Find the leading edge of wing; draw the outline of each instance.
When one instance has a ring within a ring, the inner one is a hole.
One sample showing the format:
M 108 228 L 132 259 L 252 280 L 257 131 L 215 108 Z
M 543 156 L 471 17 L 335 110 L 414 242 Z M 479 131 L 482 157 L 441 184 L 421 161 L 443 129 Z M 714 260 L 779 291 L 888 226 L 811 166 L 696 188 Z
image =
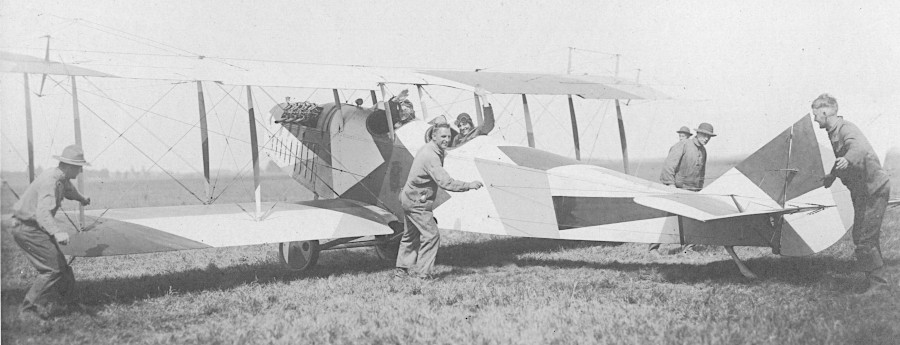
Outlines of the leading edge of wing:
M 257 218 L 254 213 L 256 205 L 252 203 L 232 204 L 175 206 L 98 210 L 87 211 L 85 217 L 86 231 L 77 232 L 72 224 L 63 224 L 70 234 L 70 243 L 60 247 L 66 255 L 79 256 L 107 256 L 274 243 L 390 234 L 394 232 L 387 224 L 397 219 L 393 215 L 376 207 L 342 199 L 332 199 L 290 203 L 261 203 L 261 212 L 265 216 Z
M 676 193 L 676 194 L 634 197 L 634 201 L 638 204 L 704 222 L 709 221 L 753 215 L 770 214 L 786 214 L 818 210 L 835 205 L 813 205 L 807 206 L 787 205 L 783 208 L 775 207 L 761 207 L 750 210 L 741 211 L 736 205 L 736 201 L 742 204 L 746 203 L 746 198 L 720 195 Z

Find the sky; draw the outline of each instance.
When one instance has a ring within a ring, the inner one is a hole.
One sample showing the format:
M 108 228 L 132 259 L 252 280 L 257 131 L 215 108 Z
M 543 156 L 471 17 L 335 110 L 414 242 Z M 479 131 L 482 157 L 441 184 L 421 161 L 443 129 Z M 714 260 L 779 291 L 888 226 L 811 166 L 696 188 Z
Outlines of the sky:
M 638 80 L 673 97 L 669 100 L 622 102 L 630 158 L 660 159 L 677 139 L 675 131 L 684 124 L 695 129 L 700 122 L 712 123 L 718 136 L 708 145 L 711 158 L 750 154 L 808 112 L 810 101 L 825 91 L 838 98 L 841 115 L 860 126 L 880 155 L 900 143 L 900 115 L 894 104 L 900 103 L 900 7 L 896 2 L 778 1 L 732 2 L 690 1 L 578 1 L 558 2 L 516 1 L 339 1 L 317 2 L 277 1 L 0 1 L 0 50 L 43 57 L 46 34 L 51 36 L 51 59 L 99 70 L 136 66 L 161 70 L 177 69 L 178 61 L 202 55 L 220 63 L 239 65 L 248 59 L 390 67 L 615 75 L 617 53 L 619 77 Z M 78 80 L 83 100 L 91 109 L 80 109 L 86 156 L 99 169 L 197 171 L 199 148 L 191 125 L 197 116 L 196 85 L 144 81 Z M 35 150 L 38 166 L 55 164 L 50 157 L 74 140 L 69 80 L 58 77 L 45 86 L 47 96 L 32 98 L 35 121 Z M 206 85 L 208 96 L 218 114 L 211 128 L 223 134 L 212 141 L 214 167 L 243 169 L 248 152 L 236 138 L 246 135 L 238 103 L 244 92 L 238 87 Z M 0 136 L 0 169 L 24 170 L 26 148 L 22 75 L 1 74 L 0 79 Z M 576 100 L 583 158 L 621 159 L 615 111 L 612 101 Z M 529 97 L 538 148 L 573 157 L 574 151 L 565 97 Z M 490 134 L 518 144 L 527 143 L 519 97 L 490 96 L 498 113 L 498 128 Z M 471 94 L 436 89 L 428 100 L 430 114 L 472 111 Z M 269 96 L 254 95 L 263 102 L 287 96 L 329 102 L 329 90 L 271 90 Z M 31 91 L 40 87 L 40 76 L 30 76 Z M 367 93 L 346 91 L 344 99 L 362 97 Z M 178 153 L 166 153 L 169 146 L 177 146 Z

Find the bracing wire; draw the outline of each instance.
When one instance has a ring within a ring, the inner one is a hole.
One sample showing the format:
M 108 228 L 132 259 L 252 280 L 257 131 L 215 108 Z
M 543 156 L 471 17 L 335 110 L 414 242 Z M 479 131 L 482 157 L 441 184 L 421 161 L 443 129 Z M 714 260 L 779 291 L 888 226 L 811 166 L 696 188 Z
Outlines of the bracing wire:
M 82 106 L 107 126 L 133 147 L 146 158 L 155 166 L 159 168 L 187 191 L 201 202 L 204 201 L 198 196 L 188 187 L 162 166 L 145 152 L 137 145 L 121 133 L 113 126 L 86 104 L 79 100 L 78 103 Z

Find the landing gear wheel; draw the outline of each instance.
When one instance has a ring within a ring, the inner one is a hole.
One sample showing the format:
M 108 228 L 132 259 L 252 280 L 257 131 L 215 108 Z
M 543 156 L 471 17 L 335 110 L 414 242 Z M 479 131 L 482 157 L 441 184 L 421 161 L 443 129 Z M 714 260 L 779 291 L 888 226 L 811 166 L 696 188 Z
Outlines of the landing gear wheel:
M 279 258 L 282 263 L 290 269 L 303 271 L 315 266 L 317 262 L 319 254 L 319 243 L 316 239 L 311 241 L 298 241 L 283 243 L 279 243 Z
M 403 233 L 403 224 L 398 222 L 392 222 L 388 225 L 394 230 L 394 234 L 376 236 L 376 240 L 383 241 L 374 246 L 377 254 L 380 259 L 391 263 L 395 262 L 399 251 L 400 237 L 399 235 Z

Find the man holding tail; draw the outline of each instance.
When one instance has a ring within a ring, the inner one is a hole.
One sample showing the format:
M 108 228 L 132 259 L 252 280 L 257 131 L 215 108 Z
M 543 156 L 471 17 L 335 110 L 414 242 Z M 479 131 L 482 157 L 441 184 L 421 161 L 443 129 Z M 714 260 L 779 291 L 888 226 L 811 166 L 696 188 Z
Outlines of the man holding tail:
M 838 103 L 834 97 L 826 93 L 819 96 L 813 101 L 811 106 L 814 119 L 822 129 L 827 131 L 836 158 L 832 170 L 824 178 L 824 186 L 829 189 L 836 178 L 840 178 L 843 184 L 849 189 L 854 210 L 854 218 L 852 230 L 852 238 L 856 247 L 854 255 L 856 260 L 855 269 L 865 273 L 867 286 L 863 293 L 870 294 L 891 290 L 890 281 L 883 262 L 880 245 L 881 226 L 890 194 L 890 185 L 888 176 L 867 139 L 856 125 L 838 116 Z

